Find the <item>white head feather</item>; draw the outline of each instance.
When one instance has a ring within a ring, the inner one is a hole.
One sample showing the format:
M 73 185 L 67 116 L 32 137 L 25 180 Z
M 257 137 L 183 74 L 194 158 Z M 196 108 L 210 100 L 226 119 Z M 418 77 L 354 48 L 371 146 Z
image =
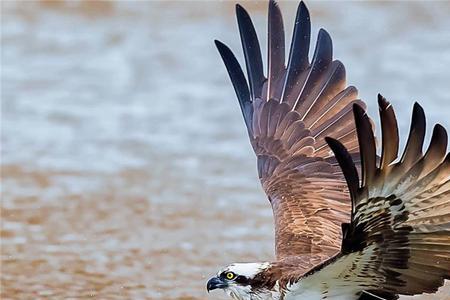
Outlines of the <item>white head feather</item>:
M 251 286 L 235 282 L 232 280 L 228 282 L 228 287 L 223 290 L 234 299 L 239 300 L 265 300 L 274 299 L 269 291 L 263 290 L 253 291 Z M 263 263 L 235 263 L 228 266 L 220 270 L 217 275 L 219 276 L 224 272 L 232 272 L 238 276 L 243 276 L 250 280 L 254 278 L 258 274 L 266 269 L 270 267 L 271 263 L 265 262 Z
M 244 276 L 248 278 L 254 278 L 255 275 L 266 269 L 270 267 L 270 263 L 266 262 L 262 263 L 235 263 L 228 266 L 218 272 L 218 276 L 219 275 L 223 272 L 232 272 L 238 275 Z

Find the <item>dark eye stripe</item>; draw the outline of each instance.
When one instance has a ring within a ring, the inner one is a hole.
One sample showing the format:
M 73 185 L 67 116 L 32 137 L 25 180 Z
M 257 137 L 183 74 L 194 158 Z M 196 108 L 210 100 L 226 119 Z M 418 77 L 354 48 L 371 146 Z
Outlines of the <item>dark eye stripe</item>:
M 236 278 L 232 279 L 234 281 L 242 285 L 249 285 L 249 279 L 246 277 L 242 275 L 237 275 L 233 273 L 235 277 Z M 227 278 L 227 274 L 233 272 L 222 272 L 219 276 L 220 278 L 230 280 Z
M 240 275 L 235 278 L 235 282 L 243 285 L 247 285 L 249 283 L 249 279 L 247 277 Z

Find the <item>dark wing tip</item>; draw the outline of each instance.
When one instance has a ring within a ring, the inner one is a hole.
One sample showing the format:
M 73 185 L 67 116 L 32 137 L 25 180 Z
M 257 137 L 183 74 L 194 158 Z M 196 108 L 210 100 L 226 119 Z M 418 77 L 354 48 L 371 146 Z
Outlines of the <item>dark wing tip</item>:
M 235 59 L 234 55 L 229 47 L 225 44 L 218 40 L 214 40 L 215 45 L 219 52 L 219 53 L 227 66 L 228 67 L 227 62 L 228 64 L 229 59 Z M 237 63 L 237 60 L 236 61 Z
M 424 111 L 422 107 L 419 103 L 415 102 L 413 108 L 412 116 L 409 134 L 407 142 L 401 159 L 401 163 L 405 163 L 405 166 L 409 166 L 418 159 L 422 156 L 423 145 L 424 141 L 426 125 L 426 120 Z
M 447 136 L 446 129 L 439 123 L 434 126 L 434 131 L 436 131 L 439 135 L 443 136 Z
M 244 19 L 250 19 L 250 16 L 245 8 L 239 4 L 236 4 L 235 8 L 236 14 L 239 23 L 240 22 Z
M 330 36 L 326 29 L 322 28 L 320 28 L 319 31 L 318 35 L 319 33 L 319 37 L 322 33 L 323 36 L 324 34 L 328 37 L 330 37 Z
M 344 153 L 348 151 L 347 150 L 343 144 L 337 140 L 331 137 L 328 137 L 328 136 L 324 138 L 327 143 L 335 155 L 339 162 L 339 156 L 342 154 L 346 154 Z
M 236 4 L 235 10 L 236 8 L 236 14 L 238 19 L 242 18 L 246 18 L 250 19 L 250 16 L 245 8 L 239 4 Z
M 438 147 L 439 146 L 444 153 L 441 155 L 443 156 L 445 155 L 446 147 L 447 149 L 448 137 L 447 132 L 445 128 L 441 125 L 440 124 L 436 124 L 433 129 L 433 131 L 430 144 L 430 148 L 434 146 L 434 147 Z M 435 144 L 437 145 L 432 145 Z
M 250 121 L 252 117 L 251 106 L 248 104 L 251 100 L 250 95 L 249 88 L 241 67 L 230 48 L 218 40 L 213 40 L 225 65 L 231 80 L 240 104 L 242 111 L 248 130 L 251 130 Z
M 380 94 L 378 94 L 378 103 L 380 110 L 386 110 L 389 106 L 391 104 L 387 101 L 385 97 L 384 97 Z
M 220 41 L 215 39 L 214 42 L 220 53 L 221 49 L 223 49 L 225 47 L 227 47 L 225 44 Z
M 323 45 L 327 46 L 327 50 L 328 48 L 332 49 L 332 40 L 330 34 L 324 28 L 320 28 L 319 30 L 318 37 L 318 41 L 320 41 L 320 44 Z
M 268 14 L 268 34 L 267 73 L 268 84 L 267 87 L 267 99 L 280 99 L 282 91 L 278 88 L 279 78 L 284 75 L 285 63 L 285 39 L 283 19 L 281 11 L 278 5 L 275 1 L 271 0 L 269 3 Z
M 417 102 L 415 102 L 413 108 L 413 115 L 420 116 L 418 115 L 423 115 L 423 116 L 425 115 L 423 107 Z
M 307 10 L 305 11 L 309 13 L 308 9 L 304 1 L 301 1 L 299 5 L 299 8 L 302 10 Z
M 378 94 L 378 101 L 380 118 L 382 135 L 382 145 L 381 160 L 380 169 L 385 169 L 398 157 L 399 141 L 398 126 L 394 110 L 391 104 L 380 94 Z
M 359 185 L 359 178 L 356 167 L 351 156 L 346 148 L 342 143 L 337 140 L 330 137 L 325 137 L 325 140 L 335 155 L 338 162 L 346 180 L 350 193 L 352 200 L 352 204 L 353 204 L 358 191 Z
M 361 106 L 354 104 L 353 109 L 358 140 L 360 150 L 362 175 L 362 187 L 367 186 L 371 184 L 376 172 L 376 147 L 374 135 L 370 119 L 365 110 Z
M 294 26 L 287 67 L 287 74 L 283 88 L 283 95 L 287 95 L 287 98 L 295 98 L 295 95 L 291 94 L 297 84 L 299 74 L 307 69 L 310 65 L 309 56 L 311 33 L 311 25 L 309 12 L 303 0 L 298 6 Z
M 415 102 L 413 108 L 412 120 L 413 122 L 411 123 L 418 122 L 423 123 L 423 126 L 425 126 L 425 113 L 423 107 L 417 102 Z M 416 124 L 412 124 L 410 125 L 414 125 Z
M 335 149 L 340 149 L 345 148 L 339 141 L 331 137 L 327 137 L 329 136 L 325 137 L 325 140 L 333 151 Z
M 310 22 L 310 14 L 308 9 L 306 5 L 302 0 L 299 5 L 297 11 L 298 9 L 298 21 L 305 22 Z
M 439 124 L 434 125 L 433 134 L 433 136 L 436 131 L 436 135 L 440 137 L 441 138 L 447 138 L 447 130 L 445 130 L 444 126 L 438 123 Z
M 277 2 L 272 0 L 269 3 L 268 14 L 269 12 L 269 26 L 270 24 L 270 23 L 274 22 L 274 15 L 275 15 L 281 19 L 281 11 L 279 6 Z M 277 34 L 283 34 L 283 38 L 284 36 L 284 32 L 280 33 L 277 32 Z
M 261 97 L 263 84 L 265 79 L 263 69 L 263 65 L 260 47 L 256 31 L 253 24 L 250 16 L 244 8 L 238 4 L 236 4 L 236 15 L 245 59 L 246 63 L 249 84 L 250 86 L 250 92 L 253 99 Z
M 332 62 L 333 50 L 332 40 L 330 35 L 325 29 L 321 28 L 319 31 L 317 39 L 316 46 L 313 57 L 312 66 L 313 68 L 317 67 L 321 68 L 326 66 Z
M 232 67 L 233 69 L 240 68 L 240 66 L 231 49 L 225 44 L 218 40 L 214 40 L 214 42 L 218 51 L 222 58 L 229 72 Z
M 365 114 L 366 114 L 366 112 L 364 108 L 359 105 L 355 103 L 354 105 L 353 103 L 353 109 L 355 116 L 356 118 L 356 116 L 361 117 Z

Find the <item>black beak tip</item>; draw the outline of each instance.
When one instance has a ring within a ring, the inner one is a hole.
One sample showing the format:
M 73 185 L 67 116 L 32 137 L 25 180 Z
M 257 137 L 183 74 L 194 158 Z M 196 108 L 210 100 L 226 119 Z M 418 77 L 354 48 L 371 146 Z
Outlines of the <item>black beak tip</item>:
M 221 288 L 222 289 L 226 287 L 227 285 L 226 283 L 221 280 L 221 279 L 217 277 L 212 277 L 214 278 L 209 279 L 207 283 L 207 291 L 208 293 L 212 290 Z

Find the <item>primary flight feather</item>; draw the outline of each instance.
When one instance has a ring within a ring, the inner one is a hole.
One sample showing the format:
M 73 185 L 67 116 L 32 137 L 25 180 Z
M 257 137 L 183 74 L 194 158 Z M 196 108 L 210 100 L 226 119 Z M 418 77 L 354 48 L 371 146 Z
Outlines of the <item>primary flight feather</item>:
M 344 179 L 324 139 L 325 135 L 343 139 L 346 145 L 356 151 L 357 143 L 351 110 L 354 102 L 364 107 L 364 102 L 357 99 L 357 92 L 355 87 L 345 87 L 345 69 L 341 62 L 332 60 L 331 38 L 324 30 L 320 30 L 315 53 L 310 64 L 308 56 L 310 35 L 310 23 L 308 10 L 302 2 L 299 6 L 290 54 L 286 68 L 284 54 L 284 34 L 280 10 L 274 2 L 269 3 L 269 34 L 268 77 L 264 76 L 261 54 L 254 27 L 248 14 L 241 6 L 237 5 L 236 11 L 247 68 L 249 86 L 236 59 L 229 48 L 220 42 L 215 41 L 226 66 L 236 91 L 253 148 L 256 154 L 259 177 L 272 205 L 274 211 L 276 232 L 276 254 L 279 259 L 288 258 L 304 252 L 328 256 L 337 252 L 340 247 L 340 223 L 349 220 L 349 202 Z M 299 199 L 310 205 L 298 206 Z
M 220 288 L 236 299 L 396 299 L 400 293 L 408 295 L 436 291 L 450 275 L 450 158 L 446 157 L 447 137 L 444 127 L 436 125 L 428 150 L 422 155 L 422 148 L 425 131 L 425 117 L 419 105 L 415 104 L 410 135 L 403 156 L 397 161 L 399 140 L 396 120 L 392 106 L 380 95 L 379 100 L 382 135 L 381 158 L 376 155 L 376 144 L 371 121 L 365 112 L 365 105 L 357 96 L 356 88 L 346 86 L 344 65 L 339 61 L 333 60 L 331 38 L 325 30 L 320 29 L 313 57 L 309 58 L 311 29 L 309 12 L 302 1 L 298 7 L 289 55 L 286 62 L 283 22 L 279 6 L 273 1 L 269 1 L 267 70 L 265 75 L 259 42 L 250 17 L 243 7 L 236 5 L 236 12 L 247 72 L 247 77 L 231 50 L 218 40 L 216 45 L 228 71 L 238 99 L 251 143 L 256 155 L 259 178 L 271 204 L 274 216 L 276 261 L 244 264 L 232 264 L 222 269 L 207 284 L 208 290 Z

